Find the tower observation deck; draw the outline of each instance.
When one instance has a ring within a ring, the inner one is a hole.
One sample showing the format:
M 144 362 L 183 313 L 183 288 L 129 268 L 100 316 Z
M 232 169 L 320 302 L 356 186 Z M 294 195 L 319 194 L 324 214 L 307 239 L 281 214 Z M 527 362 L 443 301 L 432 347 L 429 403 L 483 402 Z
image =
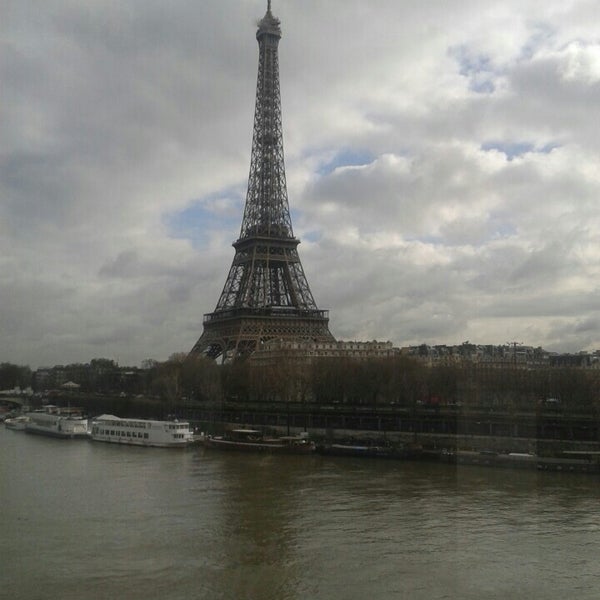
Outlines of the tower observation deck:
M 251 160 L 245 207 L 239 239 L 233 244 L 235 254 L 223 289 L 214 311 L 203 316 L 203 333 L 192 349 L 191 354 L 205 354 L 210 357 L 232 357 L 250 353 L 266 341 L 274 339 L 322 342 L 335 341 L 328 327 L 328 311 L 319 310 L 309 287 L 297 250 L 300 240 L 294 236 L 289 209 L 284 161 L 278 51 L 281 34 L 280 21 L 272 15 L 271 4 L 269 0 L 266 15 L 259 21 L 256 36 L 259 48 L 259 57 Z

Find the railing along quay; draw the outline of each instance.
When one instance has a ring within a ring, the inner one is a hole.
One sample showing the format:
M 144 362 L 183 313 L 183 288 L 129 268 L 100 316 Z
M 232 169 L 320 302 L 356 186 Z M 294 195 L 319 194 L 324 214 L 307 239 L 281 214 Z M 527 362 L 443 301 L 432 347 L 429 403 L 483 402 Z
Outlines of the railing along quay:
M 566 414 L 556 411 L 511 412 L 494 409 L 468 409 L 460 407 L 438 407 L 434 409 L 425 407 L 355 406 L 329 406 L 294 403 L 225 403 L 221 404 L 177 406 L 177 412 L 182 418 L 203 423 L 237 423 L 252 426 L 329 430 L 356 430 L 377 432 L 381 434 L 398 432 L 402 433 L 514 438 L 525 438 L 541 440 L 557 440 L 600 443 L 600 424 L 595 412 Z

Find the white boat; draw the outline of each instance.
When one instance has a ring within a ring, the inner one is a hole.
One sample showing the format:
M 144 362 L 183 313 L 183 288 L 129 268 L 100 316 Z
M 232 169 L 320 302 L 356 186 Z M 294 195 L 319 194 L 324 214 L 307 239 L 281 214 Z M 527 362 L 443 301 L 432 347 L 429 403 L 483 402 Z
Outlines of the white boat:
M 122 418 L 112 415 L 104 414 L 92 420 L 91 433 L 91 440 L 112 443 L 141 446 L 164 447 L 185 447 L 194 442 L 194 435 L 188 422 L 151 420 Z
M 21 415 L 16 417 L 10 418 L 6 418 L 4 422 L 6 428 L 15 430 L 24 431 L 28 422 L 29 422 L 29 417 L 25 415 Z
M 27 413 L 26 416 L 29 420 L 25 426 L 25 432 L 30 433 L 62 438 L 83 438 L 88 437 L 88 420 L 83 414 L 81 408 L 61 407 L 51 405 L 47 405 L 41 409 Z

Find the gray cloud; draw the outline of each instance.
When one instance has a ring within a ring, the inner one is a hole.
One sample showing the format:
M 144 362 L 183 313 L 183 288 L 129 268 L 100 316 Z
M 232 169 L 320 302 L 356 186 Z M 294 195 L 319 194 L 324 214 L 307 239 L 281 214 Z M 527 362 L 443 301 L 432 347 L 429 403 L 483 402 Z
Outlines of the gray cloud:
M 272 6 L 283 26 L 280 57 L 286 163 L 295 232 L 302 240 L 300 255 L 319 306 L 331 310 L 331 329 L 342 339 L 390 339 L 397 344 L 522 341 L 567 350 L 599 347 L 598 294 L 600 228 L 599 195 L 600 52 L 591 2 L 547 2 L 542 17 L 534 0 L 485 5 L 479 2 L 365 3 L 358 0 L 302 1 L 277 0 Z M 12 3 L 0 23 L 0 79 L 4 101 L 0 105 L 0 359 L 36 365 L 83 361 L 102 355 L 130 364 L 189 349 L 202 331 L 202 314 L 213 310 L 235 251 L 229 246 L 238 234 L 249 164 L 257 54 L 254 29 L 266 6 L 259 0 L 188 3 L 139 0 L 76 2 Z M 341 160 L 349 154 L 363 158 L 348 166 Z

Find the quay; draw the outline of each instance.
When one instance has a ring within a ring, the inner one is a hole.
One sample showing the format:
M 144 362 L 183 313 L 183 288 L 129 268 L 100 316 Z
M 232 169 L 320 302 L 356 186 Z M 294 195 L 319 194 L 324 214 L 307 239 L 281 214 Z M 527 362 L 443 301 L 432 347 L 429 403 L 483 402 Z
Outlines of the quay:
M 428 446 L 488 449 L 499 451 L 528 452 L 535 450 L 546 455 L 556 451 L 600 450 L 600 421 L 594 411 L 571 413 L 559 410 L 542 409 L 529 412 L 514 412 L 495 409 L 452 406 L 430 408 L 422 407 L 360 406 L 321 406 L 312 404 L 280 403 L 230 403 L 195 405 L 190 404 L 177 406 L 177 416 L 198 423 L 206 430 L 228 424 L 234 426 L 267 427 L 279 431 L 307 431 L 314 437 L 326 439 L 349 439 L 396 442 L 419 442 Z
M 600 474 L 600 452 L 599 425 L 595 413 L 563 414 L 557 410 L 541 410 L 531 413 L 465 409 L 459 406 L 430 408 L 365 407 L 276 405 L 272 403 L 233 404 L 199 408 L 181 407 L 183 417 L 198 423 L 206 431 L 226 429 L 242 425 L 263 428 L 280 435 L 308 432 L 323 454 L 371 458 L 434 461 L 448 464 L 554 472 Z
M 163 419 L 169 417 L 189 422 L 194 428 L 207 434 L 219 435 L 228 430 L 239 428 L 259 429 L 267 433 L 281 436 L 305 433 L 320 446 L 337 447 L 340 453 L 387 458 L 439 461 L 454 464 L 554 471 L 600 473 L 600 423 L 594 411 L 573 413 L 554 407 L 544 407 L 528 412 L 456 406 L 422 407 L 332 405 L 273 402 L 202 402 L 186 401 L 171 403 L 145 398 L 118 398 L 107 396 L 71 394 L 63 400 L 75 401 L 90 415 L 111 411 L 127 417 Z M 364 452 L 347 450 L 363 448 Z

